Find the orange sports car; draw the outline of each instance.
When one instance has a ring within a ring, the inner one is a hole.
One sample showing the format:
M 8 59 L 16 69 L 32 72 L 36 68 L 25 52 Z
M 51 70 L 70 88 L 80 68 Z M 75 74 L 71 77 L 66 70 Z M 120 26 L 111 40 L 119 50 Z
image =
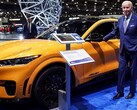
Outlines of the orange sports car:
M 65 21 L 58 24 L 50 28 L 37 37 L 37 39 L 32 39 L 16 40 L 1 42 L 0 45 L 0 99 L 8 100 L 10 99 L 17 100 L 25 98 L 32 98 L 41 104 L 46 106 L 50 108 L 56 107 L 58 103 L 58 89 L 65 89 L 65 83 L 66 79 L 65 74 L 65 68 L 66 60 L 60 55 L 60 51 L 66 51 L 66 44 L 61 44 L 55 40 L 51 33 L 76 33 L 82 37 L 86 41 L 80 44 L 74 43 L 70 45 L 70 49 L 73 50 L 83 49 L 96 61 L 94 62 L 71 66 L 71 78 L 72 86 L 77 86 L 84 83 L 88 82 L 97 77 L 105 74 L 109 74 L 110 72 L 118 69 L 118 62 L 119 40 L 118 35 L 106 42 L 101 40 L 103 37 L 114 29 L 117 23 L 117 19 L 110 18 L 104 19 L 100 19 L 94 18 L 96 19 L 83 18 L 85 19 L 78 19 Z

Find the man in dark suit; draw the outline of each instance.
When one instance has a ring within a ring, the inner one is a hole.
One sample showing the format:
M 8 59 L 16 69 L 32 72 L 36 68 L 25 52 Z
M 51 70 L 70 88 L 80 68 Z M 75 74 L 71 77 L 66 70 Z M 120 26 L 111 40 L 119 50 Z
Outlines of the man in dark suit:
M 24 39 L 28 39 L 35 38 L 37 35 L 37 29 L 35 24 L 31 22 L 31 18 L 29 18 L 28 17 L 27 22 L 24 26 L 23 29 L 23 33 Z
M 110 33 L 103 38 L 104 41 L 106 41 L 110 39 L 112 37 L 118 33 L 120 34 L 120 42 L 119 59 L 119 64 L 118 75 L 118 79 L 117 94 L 112 98 L 115 99 L 119 99 L 119 98 L 124 96 L 124 81 L 125 75 L 128 69 L 129 66 L 131 73 L 131 74 L 130 93 L 126 96 L 126 100 L 127 99 L 134 97 L 136 91 L 136 87 L 137 69 L 137 17 L 133 12 L 133 5 L 131 1 L 124 1 L 122 4 L 122 6 L 123 16 L 118 19 L 118 24 L 116 29 L 115 29 Z

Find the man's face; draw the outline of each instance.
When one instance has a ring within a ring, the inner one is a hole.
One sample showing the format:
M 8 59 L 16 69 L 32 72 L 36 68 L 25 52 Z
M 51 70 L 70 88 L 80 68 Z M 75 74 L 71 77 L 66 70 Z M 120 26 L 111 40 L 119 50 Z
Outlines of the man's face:
M 122 5 L 122 10 L 124 15 L 126 16 L 130 15 L 130 14 L 132 11 L 132 5 L 128 2 L 124 2 Z
M 31 22 L 31 18 L 28 18 L 28 22 L 30 23 Z

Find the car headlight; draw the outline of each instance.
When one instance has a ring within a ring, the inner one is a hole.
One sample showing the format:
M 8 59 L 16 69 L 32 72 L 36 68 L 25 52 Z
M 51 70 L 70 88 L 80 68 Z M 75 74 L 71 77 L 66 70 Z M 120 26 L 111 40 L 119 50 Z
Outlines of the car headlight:
M 29 56 L 25 57 L 17 58 L 12 59 L 0 60 L 0 66 L 7 66 L 11 65 L 12 66 L 16 65 L 27 64 L 37 58 L 41 56 L 42 55 L 35 55 L 33 56 Z

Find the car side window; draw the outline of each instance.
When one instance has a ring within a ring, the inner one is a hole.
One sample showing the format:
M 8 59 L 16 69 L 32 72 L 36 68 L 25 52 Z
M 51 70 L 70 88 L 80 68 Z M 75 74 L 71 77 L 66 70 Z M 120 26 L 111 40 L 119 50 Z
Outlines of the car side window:
M 108 34 L 115 28 L 116 24 L 113 22 L 106 22 L 108 23 L 104 23 L 98 26 L 90 33 L 86 39 L 86 40 L 93 41 L 102 41 L 102 38 Z M 115 37 L 114 36 L 114 38 L 115 38 Z

